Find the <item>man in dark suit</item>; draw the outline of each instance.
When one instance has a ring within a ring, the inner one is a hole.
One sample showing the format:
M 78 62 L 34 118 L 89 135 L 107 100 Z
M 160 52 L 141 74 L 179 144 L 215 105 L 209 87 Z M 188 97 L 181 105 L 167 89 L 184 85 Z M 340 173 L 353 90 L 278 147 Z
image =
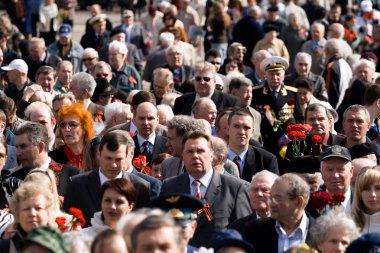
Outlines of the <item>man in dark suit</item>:
M 156 106 L 149 102 L 144 102 L 139 104 L 134 112 L 133 120 L 137 128 L 137 134 L 133 137 L 135 144 L 135 151 L 134 158 L 138 157 L 139 155 L 143 155 L 147 157 L 147 162 L 151 163 L 151 160 L 161 153 L 166 153 L 167 148 L 166 146 L 167 138 L 163 136 L 156 135 L 155 129 L 158 124 L 158 112 Z
M 93 28 L 93 30 L 85 33 L 82 37 L 80 41 L 81 46 L 85 49 L 88 48 L 93 48 L 98 51 L 99 51 L 109 42 L 110 38 L 110 31 L 106 31 L 106 18 L 107 18 L 105 14 L 98 14 L 89 21 Z
M 12 170 L 11 176 L 18 178 L 23 180 L 29 172 L 36 168 L 43 169 L 51 169 L 59 180 L 57 184 L 58 190 L 58 194 L 63 196 L 67 192 L 69 180 L 70 177 L 79 174 L 80 171 L 76 168 L 66 165 L 59 164 L 53 161 L 48 155 L 48 148 L 49 138 L 47 130 L 42 124 L 31 122 L 27 122 L 18 127 L 15 132 L 15 138 L 17 159 L 19 162 L 19 167 Z
M 202 97 L 210 97 L 213 101 L 218 109 L 219 110 L 229 107 L 239 107 L 240 103 L 236 97 L 215 90 L 216 83 L 215 82 L 215 76 L 216 74 L 214 65 L 205 61 L 204 63 L 198 65 L 196 68 L 194 84 L 195 92 L 185 94 L 180 97 L 176 99 L 174 106 L 173 111 L 175 115 L 181 114 L 186 115 L 191 115 L 191 105 L 193 105 L 194 101 Z
M 86 220 L 86 227 L 90 225 L 90 220 L 93 216 L 94 213 L 101 210 L 100 190 L 102 184 L 108 180 L 118 178 L 124 178 L 128 180 L 133 184 L 137 191 L 136 206 L 138 208 L 143 206 L 150 201 L 150 193 L 151 187 L 148 182 L 133 174 L 127 172 L 133 159 L 133 140 L 123 132 L 117 131 L 113 131 L 103 136 L 99 148 L 100 155 L 99 160 L 99 168 L 87 173 L 84 173 L 71 178 L 70 181 L 63 205 L 63 210 L 68 211 L 71 207 L 75 207 L 81 209 Z
M 193 132 L 183 138 L 183 149 L 182 158 L 186 167 L 187 173 L 171 178 L 165 180 L 162 186 L 161 195 L 173 193 L 189 193 L 204 201 L 204 208 L 199 211 L 201 213 L 198 218 L 198 226 L 193 238 L 189 243 L 195 246 L 201 246 L 204 242 L 209 240 L 212 234 L 225 228 L 235 220 L 243 217 L 249 215 L 252 211 L 249 205 L 249 199 L 248 192 L 249 184 L 237 178 L 222 174 L 217 173 L 212 167 L 213 154 L 212 150 L 211 137 L 203 132 Z
M 234 162 L 238 166 L 240 178 L 249 182 L 252 180 L 252 176 L 256 174 L 256 173 L 265 169 L 279 175 L 279 171 L 276 157 L 274 155 L 263 149 L 249 145 L 249 141 L 253 135 L 254 130 L 253 125 L 253 118 L 248 109 L 245 108 L 234 111 L 229 115 L 228 124 L 229 129 L 228 131 L 229 135 L 228 148 L 228 159 Z
M 252 244 L 255 248 L 257 253 L 274 253 L 283 252 L 292 247 L 307 242 L 310 246 L 311 240 L 308 231 L 314 222 L 313 219 L 307 216 L 304 210 L 308 202 L 310 193 L 309 186 L 304 179 L 297 175 L 292 173 L 288 173 L 276 179 L 270 191 L 270 203 L 271 217 L 257 220 L 247 225 L 244 235 L 244 239 Z M 291 238 L 287 238 L 289 234 L 294 234 Z
M 250 199 L 250 206 L 254 212 L 251 214 L 235 221 L 229 225 L 229 228 L 236 229 L 239 233 L 244 234 L 246 227 L 250 222 L 263 218 L 270 217 L 270 206 L 269 208 L 270 200 L 270 191 L 275 180 L 277 179 L 278 175 L 275 174 L 266 170 L 264 170 L 259 172 L 253 176 L 250 186 L 250 191 L 249 195 Z

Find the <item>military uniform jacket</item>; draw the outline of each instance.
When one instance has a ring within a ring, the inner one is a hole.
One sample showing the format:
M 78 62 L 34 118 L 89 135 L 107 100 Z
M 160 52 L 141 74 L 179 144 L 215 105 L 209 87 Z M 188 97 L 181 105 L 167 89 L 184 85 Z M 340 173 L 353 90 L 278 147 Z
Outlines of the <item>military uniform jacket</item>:
M 253 87 L 252 95 L 252 99 L 251 106 L 262 114 L 261 132 L 264 144 L 264 148 L 274 154 L 279 158 L 278 154 L 280 149 L 278 143 L 278 139 L 284 134 L 286 130 L 286 126 L 290 123 L 298 122 L 302 121 L 302 114 L 296 98 L 297 88 L 289 86 L 282 85 L 278 93 L 276 99 L 269 87 L 267 82 L 263 85 Z M 267 104 L 270 108 L 275 113 L 276 119 L 280 119 L 280 116 L 284 117 L 283 109 L 288 106 L 295 107 L 291 110 L 294 118 L 291 118 L 283 124 L 281 126 L 277 131 L 275 131 L 265 115 L 265 110 L 264 108 Z

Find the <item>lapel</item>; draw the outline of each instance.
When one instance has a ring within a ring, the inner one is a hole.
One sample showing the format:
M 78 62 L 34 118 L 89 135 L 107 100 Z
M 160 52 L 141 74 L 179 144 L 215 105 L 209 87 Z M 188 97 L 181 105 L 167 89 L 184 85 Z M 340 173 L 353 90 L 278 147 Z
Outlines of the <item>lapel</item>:
M 180 192 L 184 193 L 191 194 L 190 187 L 190 179 L 188 175 L 189 174 L 182 174 L 178 176 L 178 180 L 175 183 L 174 187 L 172 187 L 176 190 L 173 192 Z
M 87 177 L 87 184 L 86 184 L 88 191 L 88 196 L 93 200 L 90 202 L 94 203 L 94 204 L 93 208 L 100 207 L 100 191 L 101 185 L 99 175 L 99 168 L 98 168 L 89 173 Z
M 208 187 L 205 195 L 205 199 L 210 206 L 210 209 L 212 209 L 214 203 L 217 198 L 217 196 L 220 196 L 220 193 L 222 185 L 221 179 L 221 175 L 214 170 L 212 178 Z
M 246 180 L 249 182 L 250 182 L 254 173 L 252 172 L 254 171 L 256 167 L 255 160 L 255 156 L 253 148 L 249 145 L 248 148 L 245 161 L 244 163 L 242 179 Z
M 133 139 L 135 144 L 134 157 L 138 157 L 141 153 L 140 148 L 136 134 L 135 136 L 134 134 Z
M 154 143 L 153 147 L 152 158 L 157 156 L 160 152 L 161 154 L 160 150 L 162 143 L 162 139 L 156 134 Z

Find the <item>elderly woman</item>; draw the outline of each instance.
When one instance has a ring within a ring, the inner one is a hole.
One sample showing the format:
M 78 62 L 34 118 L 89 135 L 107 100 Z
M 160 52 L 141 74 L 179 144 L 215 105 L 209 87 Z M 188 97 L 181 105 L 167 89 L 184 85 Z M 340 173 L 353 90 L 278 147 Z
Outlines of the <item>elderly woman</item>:
M 94 135 L 93 125 L 92 118 L 91 114 L 80 104 L 73 104 L 73 105 L 65 107 L 60 110 L 58 114 L 58 119 L 57 124 L 59 128 L 60 136 L 64 139 L 65 145 L 53 151 L 49 152 L 49 156 L 56 162 L 69 165 L 80 169 L 82 168 L 83 158 L 83 154 L 85 145 Z
M 93 68 L 95 65 L 99 60 L 99 55 L 97 51 L 95 49 L 91 48 L 86 48 L 83 52 L 82 56 L 82 60 L 83 64 L 86 68 L 86 72 L 90 74 L 92 73 Z
M 370 83 L 374 83 L 374 76 L 376 69 L 375 63 L 369 60 L 365 59 L 360 59 L 354 68 L 354 75 L 357 79 Z
M 316 246 L 320 253 L 342 252 L 343 253 L 350 242 L 357 238 L 359 235 L 359 229 L 356 225 L 353 219 L 347 214 L 338 210 L 331 210 L 327 215 L 319 217 L 311 228 L 310 231 L 311 236 Z
M 0 243 L 0 252 L 17 252 L 15 246 L 28 232 L 35 228 L 43 226 L 49 226 L 56 227 L 54 212 L 54 198 L 50 191 L 46 191 L 46 187 L 30 182 L 22 184 L 15 193 L 12 199 L 11 206 L 11 210 L 15 218 L 15 233 L 12 238 L 5 240 Z
M 380 167 L 365 167 L 359 172 L 356 180 L 354 198 L 352 206 L 352 212 L 354 219 L 356 223 L 362 231 L 364 233 L 380 232 L 380 171 Z
M 123 178 L 116 179 L 110 180 L 103 184 L 100 191 L 101 205 L 101 211 L 95 213 L 93 218 L 91 220 L 91 227 L 82 230 L 82 232 L 94 237 L 101 232 L 105 230 L 110 229 L 115 230 L 118 223 L 121 218 L 125 215 L 131 212 L 135 205 L 137 193 L 136 190 L 131 182 Z

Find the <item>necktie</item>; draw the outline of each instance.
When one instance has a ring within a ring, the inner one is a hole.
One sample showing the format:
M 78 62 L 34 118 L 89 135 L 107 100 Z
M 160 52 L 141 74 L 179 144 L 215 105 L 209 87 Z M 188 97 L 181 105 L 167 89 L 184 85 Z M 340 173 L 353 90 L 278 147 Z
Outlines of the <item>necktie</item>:
M 152 160 L 151 159 L 152 154 L 150 150 L 150 145 L 151 145 L 149 141 L 144 141 L 143 145 L 142 145 L 144 148 L 143 152 L 141 153 L 146 156 L 147 160 L 148 161 Z
M 195 193 L 195 197 L 201 200 L 202 200 L 202 194 L 200 188 L 200 187 L 202 183 L 201 184 L 200 180 L 194 180 L 192 184 L 196 187 L 195 190 L 196 188 Z
M 239 177 L 241 178 L 241 167 L 239 161 L 240 157 L 239 156 L 235 156 L 235 159 L 234 157 L 233 162 L 237 165 L 239 173 Z

